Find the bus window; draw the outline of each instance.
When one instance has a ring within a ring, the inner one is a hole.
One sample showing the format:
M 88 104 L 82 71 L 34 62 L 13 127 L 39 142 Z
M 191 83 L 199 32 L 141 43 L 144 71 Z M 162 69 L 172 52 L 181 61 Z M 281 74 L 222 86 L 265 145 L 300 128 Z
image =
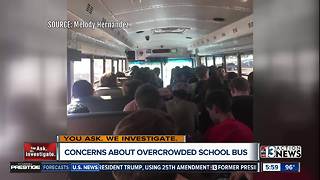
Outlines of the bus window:
M 168 59 L 168 61 L 163 67 L 163 81 L 164 87 L 170 85 L 171 74 L 171 70 L 176 67 L 176 66 L 181 67 L 185 66 L 192 67 L 192 59 Z
M 166 63 L 162 63 L 163 64 L 163 68 L 161 72 L 160 73 L 160 78 L 162 77 L 164 87 L 170 85 L 171 74 L 171 70 L 176 67 L 176 66 L 181 67 L 185 66 L 192 67 L 192 59 L 179 59 L 169 58 L 167 62 Z M 161 63 L 162 62 L 128 62 L 129 68 L 130 68 L 134 66 L 138 66 L 139 68 L 144 67 L 149 67 L 151 70 L 157 67 L 161 69 Z M 163 71 L 163 75 L 161 74 Z
M 233 72 L 238 73 L 238 60 L 236 55 L 229 55 L 231 56 L 226 56 L 226 71 L 229 72 Z
M 129 69 L 132 70 L 130 69 L 134 66 L 140 67 L 138 68 L 144 67 L 143 63 L 141 62 L 128 62 Z
M 223 65 L 223 57 L 215 57 L 215 64 L 218 68 L 219 67 Z
M 119 70 L 118 68 L 119 72 L 123 72 L 122 66 L 123 64 L 121 59 L 119 59 L 118 62 L 118 66 Z
M 121 62 L 123 62 L 122 68 L 123 66 L 123 72 L 127 71 L 126 70 L 126 60 L 125 59 Z
M 113 72 L 116 73 L 118 72 L 118 61 L 117 60 L 113 60 Z
M 81 61 L 74 61 L 73 68 L 73 73 L 74 71 L 73 78 L 74 82 L 80 80 L 88 80 L 86 81 L 90 82 L 90 59 L 88 58 L 82 58 Z
M 250 74 L 253 70 L 253 54 L 243 54 L 245 55 L 241 55 L 241 71 L 243 76 L 244 74 L 244 77 L 248 77 L 245 75 L 249 75 L 249 72 Z
M 147 67 L 151 70 L 153 70 L 155 68 L 160 68 L 161 70 L 161 63 L 159 62 L 130 62 L 129 65 L 130 69 L 132 66 L 138 66 L 139 68 L 143 67 Z M 161 76 L 161 71 L 160 73 L 160 78 Z
M 95 82 L 99 81 L 101 77 L 103 74 L 103 59 L 94 59 L 94 82 Z
M 106 73 L 108 74 L 112 72 L 112 60 L 110 59 L 105 59 L 105 73 Z
M 200 61 L 201 65 L 202 65 L 206 66 L 206 57 L 200 57 Z
M 213 57 L 212 56 L 208 56 L 210 57 L 207 57 L 207 66 L 209 67 L 214 65 Z

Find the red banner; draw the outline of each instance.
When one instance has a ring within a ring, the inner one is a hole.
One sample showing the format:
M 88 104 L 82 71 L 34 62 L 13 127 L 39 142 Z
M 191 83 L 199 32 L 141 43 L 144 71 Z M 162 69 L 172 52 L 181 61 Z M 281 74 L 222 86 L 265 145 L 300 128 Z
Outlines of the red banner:
M 52 160 L 56 160 L 56 143 L 24 143 L 24 160 L 27 161 L 39 161 Z

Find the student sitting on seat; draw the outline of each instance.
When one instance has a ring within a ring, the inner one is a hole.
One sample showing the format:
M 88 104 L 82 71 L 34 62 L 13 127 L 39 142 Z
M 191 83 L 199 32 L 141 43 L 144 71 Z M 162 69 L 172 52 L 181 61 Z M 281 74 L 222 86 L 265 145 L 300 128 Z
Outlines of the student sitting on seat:
M 88 113 L 90 112 L 88 108 L 84 105 L 80 103 L 72 103 L 68 105 L 67 108 L 67 114 L 82 113 Z
M 189 102 L 191 91 L 191 87 L 186 83 L 177 83 L 172 87 L 173 95 L 173 99 L 166 102 L 166 107 L 167 111 L 175 121 L 175 126 L 176 124 L 178 134 L 190 135 L 194 134 L 196 130 L 196 126 L 198 115 L 198 110 L 197 105 L 190 101 Z
M 117 87 L 117 76 L 115 74 L 111 73 L 107 74 L 104 74 L 100 79 L 100 87 L 108 87 L 113 88 Z
M 252 129 L 253 129 L 253 100 L 252 96 L 248 95 L 250 94 L 250 89 L 249 84 L 247 80 L 241 77 L 240 77 L 231 81 L 230 86 L 232 98 L 232 112 L 236 119 L 237 119 L 244 123 Z
M 156 83 L 158 88 L 162 88 L 163 86 L 163 80 L 159 77 L 160 73 L 160 68 L 154 68 L 153 71 L 156 77 Z
M 132 101 L 125 106 L 124 111 L 129 112 L 136 111 L 139 109 L 149 108 L 156 109 L 161 109 L 163 104 L 160 94 L 157 88 L 150 84 L 144 84 L 138 88 L 135 94 L 135 100 Z
M 113 135 L 173 135 L 177 133 L 174 127 L 174 122 L 169 115 L 163 112 L 157 110 L 151 109 L 143 109 L 131 114 L 127 116 L 119 122 L 114 131 Z M 177 174 L 173 172 L 156 172 L 145 171 L 141 172 L 112 172 L 116 180 L 134 180 L 161 179 L 176 180 Z
M 235 119 L 231 112 L 232 102 L 231 98 L 226 91 L 212 91 L 207 94 L 206 99 L 206 104 L 207 110 L 213 123 L 207 130 L 204 135 L 204 139 L 208 142 L 252 142 L 254 138 L 253 139 L 253 134 L 250 128 L 241 122 Z
M 90 112 L 100 112 L 111 111 L 115 109 L 112 107 L 112 103 L 109 103 L 101 98 L 97 96 L 94 96 L 94 91 L 92 86 L 88 81 L 84 80 L 79 80 L 74 83 L 72 89 L 72 96 L 73 98 L 70 105 L 69 106 L 73 105 L 75 103 L 79 103 L 85 106 L 89 109 Z
M 123 85 L 122 89 L 124 97 L 126 97 L 129 101 L 129 102 L 133 100 L 134 100 L 135 93 L 138 87 L 143 84 L 143 82 L 139 80 L 133 79 L 135 80 L 130 80 L 123 83 Z

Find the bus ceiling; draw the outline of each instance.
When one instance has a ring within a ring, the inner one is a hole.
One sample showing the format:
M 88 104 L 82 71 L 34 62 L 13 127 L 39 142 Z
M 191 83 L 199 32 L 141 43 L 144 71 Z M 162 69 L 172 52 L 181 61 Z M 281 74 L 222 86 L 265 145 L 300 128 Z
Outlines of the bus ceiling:
M 72 33 L 78 33 L 89 38 L 75 38 L 68 35 L 68 47 L 74 48 L 94 54 L 97 49 L 105 49 L 110 52 L 117 52 L 116 55 L 123 56 L 125 51 L 132 50 L 169 48 L 185 48 L 189 51 L 194 51 L 196 48 L 199 53 L 204 54 L 220 53 L 222 51 L 250 50 L 252 47 L 252 29 L 253 25 L 252 10 L 252 0 L 225 0 L 209 1 L 187 0 L 166 0 L 158 1 L 136 0 L 68 0 L 68 20 L 72 21 L 76 21 L 114 23 L 127 23 L 128 27 L 118 28 L 71 28 Z M 103 53 L 99 55 L 108 55 Z

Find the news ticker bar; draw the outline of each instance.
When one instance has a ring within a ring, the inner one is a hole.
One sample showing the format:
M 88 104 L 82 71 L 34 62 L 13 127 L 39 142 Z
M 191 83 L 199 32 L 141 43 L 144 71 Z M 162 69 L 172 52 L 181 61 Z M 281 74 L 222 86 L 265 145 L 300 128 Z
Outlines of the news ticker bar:
M 298 162 L 265 163 L 253 162 L 197 162 L 193 163 L 187 162 L 160 162 L 156 163 L 144 162 L 10 162 L 10 173 L 38 173 L 71 172 L 96 172 L 127 171 L 153 171 L 164 172 L 169 171 L 182 172 L 186 171 L 191 172 L 203 172 L 212 173 L 231 172 L 235 171 L 256 172 L 273 172 L 292 173 L 296 173 L 300 172 L 300 163 Z
M 33 173 L 72 172 L 100 172 L 123 171 L 154 171 L 163 172 L 170 171 L 181 172 L 185 171 L 192 172 L 190 171 L 199 172 L 212 172 L 210 173 L 221 172 L 243 171 L 250 172 L 259 172 L 260 168 L 260 164 L 257 162 L 234 162 L 230 163 L 222 162 L 203 162 L 199 163 L 181 162 L 162 162 L 160 163 L 140 162 L 79 162 L 10 162 L 10 173 Z

